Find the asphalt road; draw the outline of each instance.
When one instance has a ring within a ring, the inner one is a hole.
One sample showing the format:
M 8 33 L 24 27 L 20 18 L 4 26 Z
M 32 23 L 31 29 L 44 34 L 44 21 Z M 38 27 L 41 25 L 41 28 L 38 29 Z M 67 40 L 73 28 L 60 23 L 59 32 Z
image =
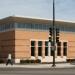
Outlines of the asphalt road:
M 0 75 L 75 75 L 75 68 L 61 69 L 53 69 L 55 68 L 48 69 L 50 68 L 46 69 L 32 69 L 18 68 L 0 68 Z

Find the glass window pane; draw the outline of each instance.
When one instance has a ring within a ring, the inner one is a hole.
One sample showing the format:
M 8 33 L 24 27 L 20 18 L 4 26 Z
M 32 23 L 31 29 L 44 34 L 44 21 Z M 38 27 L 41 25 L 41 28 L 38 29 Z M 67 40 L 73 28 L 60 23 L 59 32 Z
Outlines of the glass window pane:
M 38 56 L 42 56 L 42 47 L 38 47 Z
M 35 47 L 31 47 L 31 56 L 35 56 Z
M 48 56 L 48 47 L 45 47 L 45 56 Z
M 66 56 L 67 56 L 67 42 L 64 42 L 63 45 L 63 55 Z
M 57 56 L 61 56 L 61 42 L 58 42 L 57 45 Z
M 35 46 L 35 41 L 31 41 L 31 46 Z
M 38 46 L 42 46 L 42 41 L 38 41 Z
M 48 41 L 45 41 L 45 46 L 48 46 Z

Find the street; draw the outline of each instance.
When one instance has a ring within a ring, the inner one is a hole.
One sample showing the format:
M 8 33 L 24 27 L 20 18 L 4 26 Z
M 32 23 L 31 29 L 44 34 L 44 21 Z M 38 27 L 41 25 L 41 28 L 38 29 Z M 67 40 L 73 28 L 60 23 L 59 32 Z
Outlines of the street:
M 0 68 L 0 75 L 75 75 L 75 68 L 68 68 L 66 69 L 67 68 L 63 69 L 56 68 L 58 69 L 50 68 L 47 69 L 43 68 L 45 69 L 38 68 L 40 69 L 36 68 L 38 69 L 32 68 L 33 69 L 21 68 Z

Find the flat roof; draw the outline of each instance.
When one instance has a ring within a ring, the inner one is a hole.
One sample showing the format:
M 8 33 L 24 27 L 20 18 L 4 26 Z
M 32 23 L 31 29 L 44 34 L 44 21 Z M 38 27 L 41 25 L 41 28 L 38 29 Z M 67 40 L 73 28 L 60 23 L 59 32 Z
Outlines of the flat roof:
M 47 20 L 51 20 L 52 22 L 53 19 L 44 18 L 36 17 L 24 16 L 15 15 L 12 17 L 21 17 L 26 18 L 37 19 Z M 56 19 L 56 21 L 65 22 L 75 23 L 75 21 L 66 20 Z
M 15 16 L 9 16 L 2 19 L 0 19 L 0 24 L 3 23 L 1 24 L 5 23 L 16 22 L 27 23 L 25 22 L 30 23 L 42 23 L 47 24 L 45 23 L 50 24 L 52 24 L 53 20 L 51 19 L 41 18 L 35 17 L 23 16 L 19 16 L 13 15 Z M 60 20 L 55 20 L 55 24 L 58 25 L 58 24 L 61 25 L 66 25 L 64 24 L 69 25 L 71 26 L 71 25 L 75 26 L 75 22 L 73 21 Z

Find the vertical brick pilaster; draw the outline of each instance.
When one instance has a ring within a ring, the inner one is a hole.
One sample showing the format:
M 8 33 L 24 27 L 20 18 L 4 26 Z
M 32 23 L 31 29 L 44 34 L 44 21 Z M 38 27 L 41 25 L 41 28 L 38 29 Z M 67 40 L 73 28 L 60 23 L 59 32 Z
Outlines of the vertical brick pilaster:
M 37 60 L 38 56 L 38 41 L 36 41 L 35 44 L 35 57 Z
M 61 58 L 63 58 L 63 42 L 61 42 Z

